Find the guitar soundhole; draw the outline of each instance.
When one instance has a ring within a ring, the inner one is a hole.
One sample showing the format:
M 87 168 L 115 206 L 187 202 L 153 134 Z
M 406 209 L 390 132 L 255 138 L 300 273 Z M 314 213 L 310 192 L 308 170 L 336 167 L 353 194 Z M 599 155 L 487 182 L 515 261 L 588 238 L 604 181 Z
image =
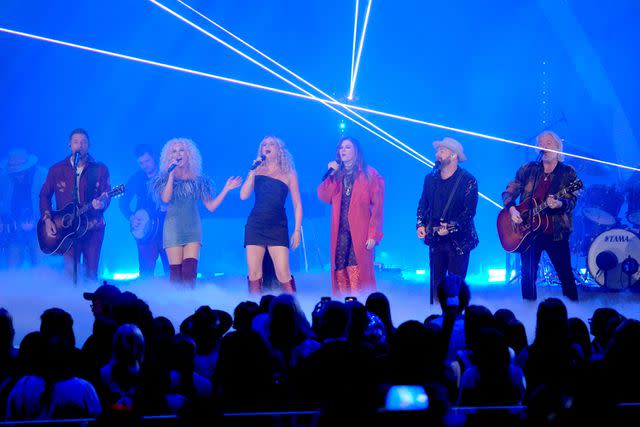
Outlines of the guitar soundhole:
M 68 228 L 72 225 L 73 219 L 73 215 L 72 215 L 66 214 L 68 215 L 64 215 L 61 220 L 61 223 L 64 228 Z

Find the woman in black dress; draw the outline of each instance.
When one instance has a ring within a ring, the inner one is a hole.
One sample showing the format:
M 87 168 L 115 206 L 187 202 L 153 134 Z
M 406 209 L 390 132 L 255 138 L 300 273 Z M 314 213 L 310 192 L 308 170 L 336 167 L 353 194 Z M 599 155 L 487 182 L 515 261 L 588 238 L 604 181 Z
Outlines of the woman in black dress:
M 273 136 L 267 136 L 261 141 L 254 165 L 240 191 L 240 199 L 247 200 L 255 188 L 255 204 L 247 220 L 244 244 L 247 256 L 249 293 L 258 293 L 262 292 L 263 278 L 262 263 L 267 249 L 273 261 L 276 276 L 284 292 L 294 293 L 296 289 L 295 281 L 290 272 L 289 261 L 289 245 L 294 251 L 300 243 L 302 208 L 298 180 L 291 155 L 285 148 L 284 142 Z M 287 218 L 284 206 L 289 191 L 294 208 L 295 222 L 294 231 L 289 239 Z

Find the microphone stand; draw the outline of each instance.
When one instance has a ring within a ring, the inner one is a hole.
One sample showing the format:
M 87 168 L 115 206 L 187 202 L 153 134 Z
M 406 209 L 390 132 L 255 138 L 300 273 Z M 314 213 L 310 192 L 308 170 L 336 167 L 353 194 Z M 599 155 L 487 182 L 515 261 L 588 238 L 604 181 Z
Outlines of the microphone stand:
M 529 198 L 530 202 L 528 206 L 528 217 L 531 240 L 529 256 L 529 271 L 531 283 L 533 287 L 533 292 L 537 297 L 537 282 L 536 275 L 538 266 L 534 265 L 536 246 L 536 236 L 534 233 L 534 225 L 535 221 L 533 215 L 533 208 L 535 197 L 535 192 L 540 174 L 540 169 L 545 167 L 541 162 L 545 151 L 541 151 L 537 160 L 532 190 Z
M 73 202 L 75 211 L 76 216 L 80 206 L 78 194 L 79 189 L 78 182 L 78 164 L 80 160 L 76 161 L 76 156 L 74 152 L 74 159 L 73 166 L 74 170 L 73 185 Z M 73 254 L 73 282 L 74 286 L 77 286 L 78 280 L 78 267 L 79 257 L 77 241 L 77 233 L 74 233 L 72 240 Z M 80 221 L 79 216 L 75 220 Z
M 432 245 L 429 245 L 429 262 L 430 279 L 429 299 L 430 305 L 434 304 L 436 289 L 437 284 L 433 282 L 435 278 L 434 271 L 434 251 Z M 441 161 L 435 161 L 432 172 L 434 178 L 440 174 L 441 166 Z M 431 223 L 431 218 L 428 218 L 428 225 L 426 232 L 434 226 Z

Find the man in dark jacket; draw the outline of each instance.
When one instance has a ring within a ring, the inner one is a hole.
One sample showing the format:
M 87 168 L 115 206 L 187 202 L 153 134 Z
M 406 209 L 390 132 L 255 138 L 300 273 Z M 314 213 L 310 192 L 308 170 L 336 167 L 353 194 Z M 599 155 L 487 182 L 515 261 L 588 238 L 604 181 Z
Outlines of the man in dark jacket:
M 478 189 L 477 180 L 467 171 L 457 165 L 466 160 L 462 145 L 453 138 L 446 137 L 433 143 L 436 153 L 436 164 L 432 172 L 425 177 L 422 194 L 418 205 L 416 226 L 417 236 L 430 246 L 430 302 L 433 303 L 436 285 L 449 273 L 465 278 L 468 270 L 470 251 L 478 245 L 478 238 L 474 223 L 478 198 Z

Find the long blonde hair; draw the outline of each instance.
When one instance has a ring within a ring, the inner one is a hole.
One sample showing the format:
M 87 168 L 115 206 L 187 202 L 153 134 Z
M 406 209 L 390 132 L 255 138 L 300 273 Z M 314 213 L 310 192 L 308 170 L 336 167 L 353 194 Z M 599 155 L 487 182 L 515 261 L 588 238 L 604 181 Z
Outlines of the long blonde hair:
M 263 138 L 259 145 L 258 150 L 257 156 L 259 157 L 262 153 L 262 149 L 264 144 L 267 140 L 272 140 L 275 142 L 277 149 L 276 165 L 283 173 L 287 174 L 295 170 L 295 166 L 291 155 L 289 151 L 285 148 L 285 143 L 280 139 L 272 135 L 268 135 Z
M 168 169 L 171 164 L 171 153 L 174 146 L 178 144 L 184 144 L 186 155 L 186 159 L 183 159 L 183 163 L 186 167 L 186 175 L 190 178 L 194 178 L 202 174 L 202 158 L 199 150 L 191 139 L 185 138 L 174 138 L 170 140 L 163 146 L 160 157 L 160 173 L 167 173 Z

